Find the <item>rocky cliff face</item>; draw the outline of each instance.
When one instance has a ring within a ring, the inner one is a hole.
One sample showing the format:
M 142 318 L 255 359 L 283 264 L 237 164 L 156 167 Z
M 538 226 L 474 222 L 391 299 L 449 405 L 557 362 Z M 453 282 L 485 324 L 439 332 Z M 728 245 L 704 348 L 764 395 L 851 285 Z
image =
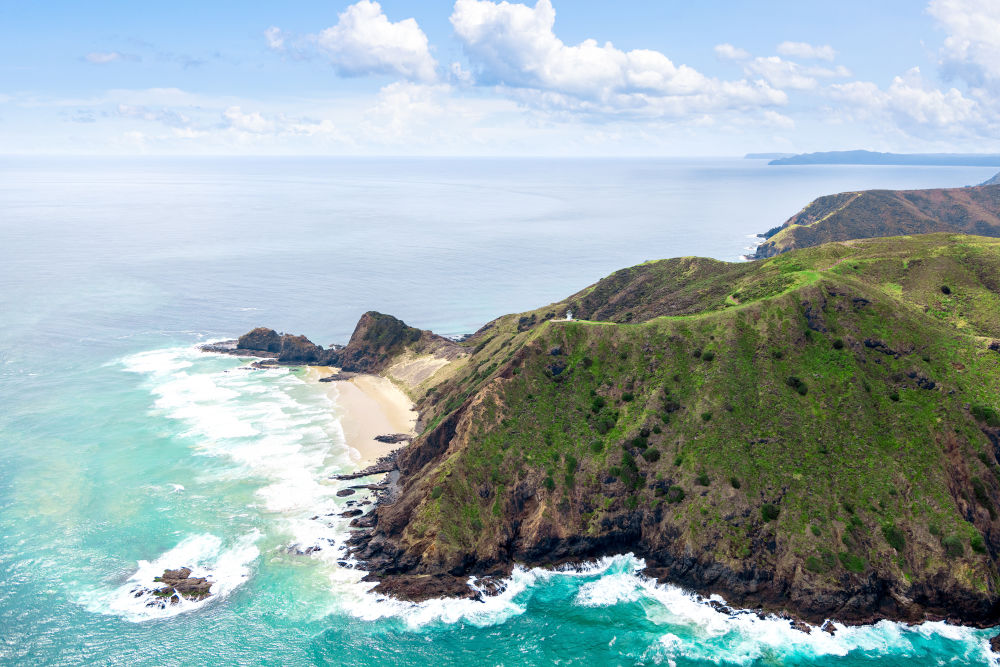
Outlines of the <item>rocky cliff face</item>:
M 875 190 L 843 193 L 818 198 L 783 224 L 764 235 L 768 239 L 757 248 L 754 258 L 761 259 L 799 248 L 809 247 L 833 241 L 941 232 L 961 233 L 1000 237 L 1000 188 L 988 183 L 980 187 L 902 191 Z
M 980 185 L 983 186 L 996 185 L 1000 185 L 1000 173 L 998 173 Z
M 782 610 L 812 621 L 947 618 L 974 624 L 996 623 L 1000 598 L 1000 464 L 1000 353 L 989 346 L 1000 337 L 1000 240 L 935 235 L 821 246 L 746 265 L 685 258 L 634 266 L 545 309 L 499 318 L 467 341 L 460 367 L 419 399 L 427 430 L 399 455 L 400 489 L 373 514 L 356 520 L 355 548 L 381 590 L 409 599 L 472 594 L 464 583 L 470 575 L 504 575 L 514 562 L 542 565 L 631 551 L 647 560 L 647 574 L 707 593 L 720 593 L 736 605 Z M 570 308 L 590 321 L 564 322 L 550 316 Z

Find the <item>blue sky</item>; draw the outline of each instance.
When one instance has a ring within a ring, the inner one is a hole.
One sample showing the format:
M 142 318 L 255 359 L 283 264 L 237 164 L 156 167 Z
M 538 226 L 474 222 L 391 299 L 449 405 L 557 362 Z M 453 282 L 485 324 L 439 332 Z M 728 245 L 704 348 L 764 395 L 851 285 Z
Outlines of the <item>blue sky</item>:
M 0 154 L 579 155 L 736 155 L 751 151 L 803 151 L 863 148 L 902 151 L 1000 151 L 1000 3 L 995 0 L 850 0 L 832 4 L 759 0 L 657 1 L 530 0 L 526 4 L 485 0 L 328 2 L 0 3 Z

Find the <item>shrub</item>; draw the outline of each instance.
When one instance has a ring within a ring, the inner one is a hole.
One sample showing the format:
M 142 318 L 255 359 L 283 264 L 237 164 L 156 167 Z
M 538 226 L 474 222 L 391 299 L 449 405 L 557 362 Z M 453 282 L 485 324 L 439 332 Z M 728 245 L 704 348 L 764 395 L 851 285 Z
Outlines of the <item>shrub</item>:
M 825 566 L 820 558 L 816 556 L 809 556 L 806 560 L 805 566 L 807 570 L 817 573 L 822 573 L 826 571 Z
M 741 483 L 739 479 L 734 476 L 730 478 L 730 481 L 731 485 L 734 489 L 738 489 L 741 488 Z
M 890 400 L 894 402 L 898 402 L 900 399 L 899 393 L 896 391 L 892 391 L 889 395 Z
M 643 458 L 649 462 L 657 462 L 660 458 L 660 453 L 657 449 L 653 448 L 649 448 L 642 452 Z
M 897 526 L 889 524 L 882 527 L 882 533 L 889 545 L 899 552 L 901 552 L 905 545 L 905 537 L 902 531 Z
M 543 486 L 549 491 L 553 491 L 555 488 L 555 484 L 554 480 L 551 476 L 547 476 L 543 481 Z
M 841 338 L 837 338 L 833 340 L 832 345 L 833 349 L 840 350 L 844 348 L 844 342 Z
M 631 445 L 641 450 L 647 448 L 648 444 L 647 440 L 641 436 L 637 436 L 631 440 Z
M 568 488 L 573 488 L 575 484 L 575 476 L 571 473 L 566 473 L 564 478 L 565 486 Z
M 974 552 L 979 553 L 986 553 L 987 549 L 983 537 L 979 534 L 974 535 L 970 541 L 970 545 Z
M 625 500 L 625 505 L 627 509 L 633 510 L 638 507 L 639 500 L 638 496 L 632 495 Z
M 964 547 L 962 541 L 956 536 L 949 536 L 942 539 L 941 543 L 944 548 L 946 555 L 950 557 L 960 557 L 964 555 Z
M 982 479 L 977 476 L 972 478 L 971 482 L 973 487 L 974 495 L 977 501 L 981 505 L 989 512 L 991 519 L 996 519 L 996 511 L 992 502 L 988 495 L 986 487 Z
M 693 357 L 697 359 L 702 357 L 702 350 L 700 349 L 696 349 L 693 353 Z
M 598 454 L 602 451 L 604 447 L 604 443 L 598 440 L 594 440 L 590 446 L 591 450 L 594 454 Z
M 712 417 L 712 412 L 703 412 L 701 415 L 702 420 L 706 422 L 710 421 Z
M 668 503 L 676 504 L 682 501 L 685 496 L 684 490 L 679 486 L 674 485 L 669 487 L 666 493 L 666 499 Z
M 635 398 L 633 393 L 631 392 L 625 392 L 622 396 L 622 400 L 625 402 L 632 402 Z
M 773 358 L 779 360 L 783 358 L 783 351 L 775 349 L 771 353 Z
M 796 376 L 789 376 L 786 380 L 786 384 L 790 387 L 796 390 L 800 395 L 804 395 L 808 392 L 808 388 L 804 381 Z
M 591 406 L 591 411 L 595 413 L 599 412 L 606 404 L 606 398 L 599 396 L 592 399 Z
M 715 357 L 715 353 L 711 351 L 707 351 L 702 354 L 701 359 L 704 361 L 708 362 L 712 361 Z
M 433 487 L 431 495 L 431 499 L 439 499 L 443 492 L 443 487 L 438 485 Z
M 663 432 L 661 428 L 658 424 L 653 426 L 652 431 L 655 434 L 659 434 Z
M 858 556 L 847 552 L 842 552 L 838 554 L 838 558 L 842 566 L 849 571 L 857 573 L 863 572 L 866 566 L 865 560 Z
M 710 486 L 710 481 L 709 477 L 705 471 L 700 473 L 696 479 L 698 485 L 703 486 Z
M 778 507 L 770 503 L 766 503 L 761 508 L 761 513 L 762 519 L 766 522 L 772 521 L 778 518 L 780 511 Z
M 565 470 L 567 474 L 572 474 L 577 470 L 578 466 L 578 462 L 576 458 L 571 454 L 566 454 L 565 459 Z
M 593 364 L 593 359 L 588 356 L 584 356 L 582 360 L 582 363 L 584 367 L 589 369 Z
M 978 420 L 986 423 L 987 425 L 995 427 L 1000 427 L 1000 415 L 994 407 L 978 404 L 971 407 L 971 414 Z
M 951 291 L 950 287 L 946 285 L 942 285 L 939 290 L 945 295 L 950 295 Z
M 811 526 L 811 531 L 813 535 L 819 537 L 821 534 L 821 530 L 818 526 L 814 525 Z
M 679 454 L 678 453 L 675 457 L 673 462 L 675 466 L 680 467 L 683 461 L 683 457 Z

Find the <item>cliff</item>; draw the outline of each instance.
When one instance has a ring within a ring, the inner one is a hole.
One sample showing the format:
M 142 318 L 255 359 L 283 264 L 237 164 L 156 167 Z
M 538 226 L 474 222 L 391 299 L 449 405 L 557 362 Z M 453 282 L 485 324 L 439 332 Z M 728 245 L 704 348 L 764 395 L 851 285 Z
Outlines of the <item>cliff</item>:
M 731 604 L 785 611 L 810 621 L 943 618 L 979 625 L 1000 621 L 1000 518 L 1000 405 L 1000 240 L 937 234 L 821 245 L 753 263 L 732 264 L 697 258 L 664 260 L 622 270 L 554 305 L 497 319 L 462 343 L 447 372 L 431 378 L 415 394 L 427 428 L 398 458 L 401 486 L 371 514 L 355 520 L 354 548 L 380 590 L 408 599 L 472 594 L 465 583 L 470 576 L 505 575 L 515 563 L 546 565 L 631 551 L 647 560 L 647 574 L 706 593 L 722 593 Z M 371 358 L 392 354 L 393 345 L 376 344 Z M 568 307 L 584 321 L 561 320 Z
M 815 165 L 819 164 L 860 165 L 920 165 L 943 166 L 1000 166 L 1000 155 L 992 154 L 964 154 L 946 153 L 912 154 L 886 153 L 863 150 L 819 152 L 778 157 L 770 161 L 768 165 Z
M 833 241 L 941 232 L 961 233 L 1000 237 L 1000 187 L 990 185 L 977 187 L 902 191 L 874 190 L 842 193 L 818 198 L 782 225 L 763 234 L 767 240 L 757 248 L 754 259 L 762 259 L 795 249 L 813 246 Z
M 1000 185 L 1000 173 L 998 173 L 981 184 L 981 186 Z

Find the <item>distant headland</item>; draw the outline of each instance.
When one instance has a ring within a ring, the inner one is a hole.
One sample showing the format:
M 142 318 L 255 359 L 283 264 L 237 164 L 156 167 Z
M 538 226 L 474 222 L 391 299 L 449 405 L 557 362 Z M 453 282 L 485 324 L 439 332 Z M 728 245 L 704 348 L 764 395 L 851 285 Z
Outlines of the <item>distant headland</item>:
M 886 153 L 863 150 L 854 150 L 850 151 L 840 151 L 818 152 L 794 155 L 780 155 L 773 158 L 768 164 L 781 166 L 792 165 L 898 165 L 921 166 L 969 166 L 1000 167 L 1000 154 L 915 153 L 911 154 Z M 764 154 L 748 154 L 747 159 L 754 155 L 766 155 Z

